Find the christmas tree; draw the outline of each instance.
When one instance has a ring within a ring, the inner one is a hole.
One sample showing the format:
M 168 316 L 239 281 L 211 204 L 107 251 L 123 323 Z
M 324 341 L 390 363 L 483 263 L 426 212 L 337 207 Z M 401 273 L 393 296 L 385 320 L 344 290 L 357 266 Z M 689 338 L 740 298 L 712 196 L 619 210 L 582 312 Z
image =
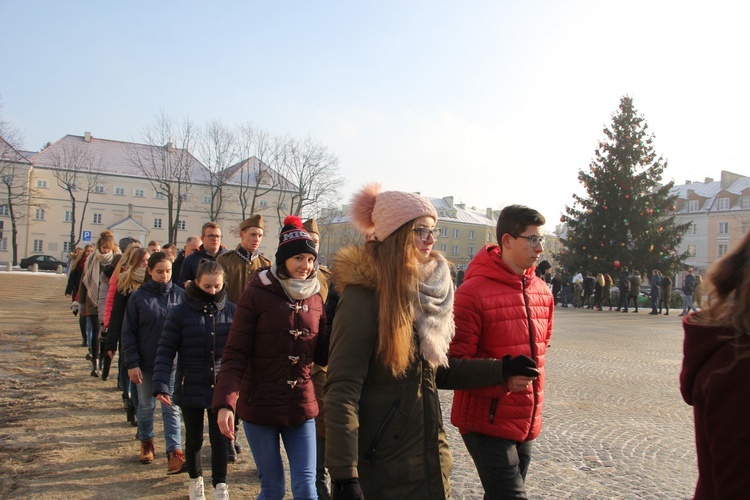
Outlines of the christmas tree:
M 563 234 L 563 248 L 558 256 L 560 263 L 572 272 L 580 269 L 613 274 L 622 266 L 651 274 L 651 270 L 658 269 L 664 274 L 672 275 L 688 255 L 676 252 L 689 223 L 676 225 L 674 215 L 676 196 L 668 194 L 674 183 L 660 184 L 668 162 L 654 152 L 653 137 L 644 118 L 634 108 L 632 98 L 626 96 L 621 99 L 619 109 L 613 116 L 611 127 L 604 129 L 605 138 L 601 141 L 587 170 L 579 169 L 578 178 L 586 190 L 587 196 L 573 195 L 573 206 L 565 206 L 566 213 L 560 220 L 567 224 L 567 234 Z

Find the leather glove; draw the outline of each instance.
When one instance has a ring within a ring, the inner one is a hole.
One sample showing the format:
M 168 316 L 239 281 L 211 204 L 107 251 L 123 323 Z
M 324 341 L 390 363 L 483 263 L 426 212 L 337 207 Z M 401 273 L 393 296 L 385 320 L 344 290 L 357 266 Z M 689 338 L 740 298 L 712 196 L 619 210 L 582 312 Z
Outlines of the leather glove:
M 534 360 L 525 355 L 520 355 L 512 358 L 510 355 L 505 355 L 502 359 L 502 369 L 504 377 L 515 376 L 538 377 L 540 373 Z
M 359 482 L 357 478 L 350 478 L 348 479 L 340 480 L 332 479 L 332 500 L 361 500 L 365 497 L 363 497 Z

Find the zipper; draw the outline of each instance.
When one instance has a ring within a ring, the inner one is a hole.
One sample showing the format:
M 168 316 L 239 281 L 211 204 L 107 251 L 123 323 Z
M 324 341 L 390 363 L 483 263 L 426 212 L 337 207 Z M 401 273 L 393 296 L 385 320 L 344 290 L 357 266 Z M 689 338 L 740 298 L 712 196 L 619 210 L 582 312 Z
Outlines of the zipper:
M 522 284 L 525 309 L 526 309 L 531 358 L 536 361 L 536 348 L 534 339 L 534 335 L 532 319 L 528 301 L 528 297 L 526 288 L 527 284 L 527 279 L 525 275 L 522 278 Z M 537 394 L 534 388 L 534 383 L 532 383 L 532 391 L 533 403 L 529 433 L 533 429 L 535 419 L 537 404 Z
M 384 436 L 385 432 L 394 416 L 400 404 L 400 400 L 396 399 L 382 423 L 371 444 L 366 451 L 364 455 L 365 459 L 370 461 L 374 461 L 377 447 Z
M 499 398 L 493 398 L 491 401 L 489 418 L 489 422 L 490 424 L 494 424 L 495 417 L 495 413 L 499 402 Z

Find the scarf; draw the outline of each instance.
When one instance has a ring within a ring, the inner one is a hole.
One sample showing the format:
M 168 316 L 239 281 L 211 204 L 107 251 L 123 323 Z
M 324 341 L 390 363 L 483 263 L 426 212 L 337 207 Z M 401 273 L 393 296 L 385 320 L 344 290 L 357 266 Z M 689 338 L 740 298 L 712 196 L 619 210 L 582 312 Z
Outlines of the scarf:
M 415 327 L 419 341 L 420 354 L 431 366 L 448 366 L 448 359 L 447 354 L 450 343 L 455 333 L 455 326 L 453 312 L 453 304 L 454 294 L 449 265 L 443 258 L 430 260 L 427 264 L 420 265 L 420 277 L 418 291 L 412 292 L 415 312 Z
M 90 255 L 86 262 L 84 273 L 84 281 L 87 291 L 87 296 L 89 300 L 94 306 L 98 306 L 100 278 L 101 270 L 112 262 L 114 254 L 111 250 L 108 254 L 103 254 L 97 249 L 94 253 Z
M 319 292 L 320 288 L 320 284 L 317 278 L 316 272 L 311 273 L 307 278 L 302 280 L 298 279 L 279 277 L 277 273 L 277 267 L 275 263 L 271 268 L 260 273 L 260 279 L 266 285 L 270 285 L 271 282 L 267 275 L 269 271 L 279 282 L 288 297 L 293 301 L 304 300 Z
M 132 272 L 132 279 L 138 283 L 141 284 L 145 281 L 146 277 L 146 268 L 144 267 L 139 267 Z

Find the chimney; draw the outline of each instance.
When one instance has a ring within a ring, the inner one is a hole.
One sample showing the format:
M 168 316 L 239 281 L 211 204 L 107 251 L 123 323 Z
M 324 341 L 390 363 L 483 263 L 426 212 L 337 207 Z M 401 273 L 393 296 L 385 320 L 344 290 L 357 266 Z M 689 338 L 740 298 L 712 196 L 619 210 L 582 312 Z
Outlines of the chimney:
M 443 199 L 446 203 L 450 207 L 452 208 L 454 205 L 454 200 L 453 196 L 446 196 L 448 197 L 443 197 Z
M 91 133 L 87 131 L 84 134 L 84 141 L 88 143 L 90 143 L 92 138 Z
M 686 180 L 685 183 L 686 185 L 690 185 L 691 183 L 691 181 L 690 180 Z
M 486 217 L 489 219 L 493 219 L 493 212 L 492 208 L 487 208 L 486 211 Z
M 174 153 L 175 151 L 175 149 L 172 142 L 171 141 L 166 144 L 166 149 L 168 153 Z
M 705 177 L 704 183 L 706 183 L 706 184 L 714 182 L 714 179 L 710 177 Z

